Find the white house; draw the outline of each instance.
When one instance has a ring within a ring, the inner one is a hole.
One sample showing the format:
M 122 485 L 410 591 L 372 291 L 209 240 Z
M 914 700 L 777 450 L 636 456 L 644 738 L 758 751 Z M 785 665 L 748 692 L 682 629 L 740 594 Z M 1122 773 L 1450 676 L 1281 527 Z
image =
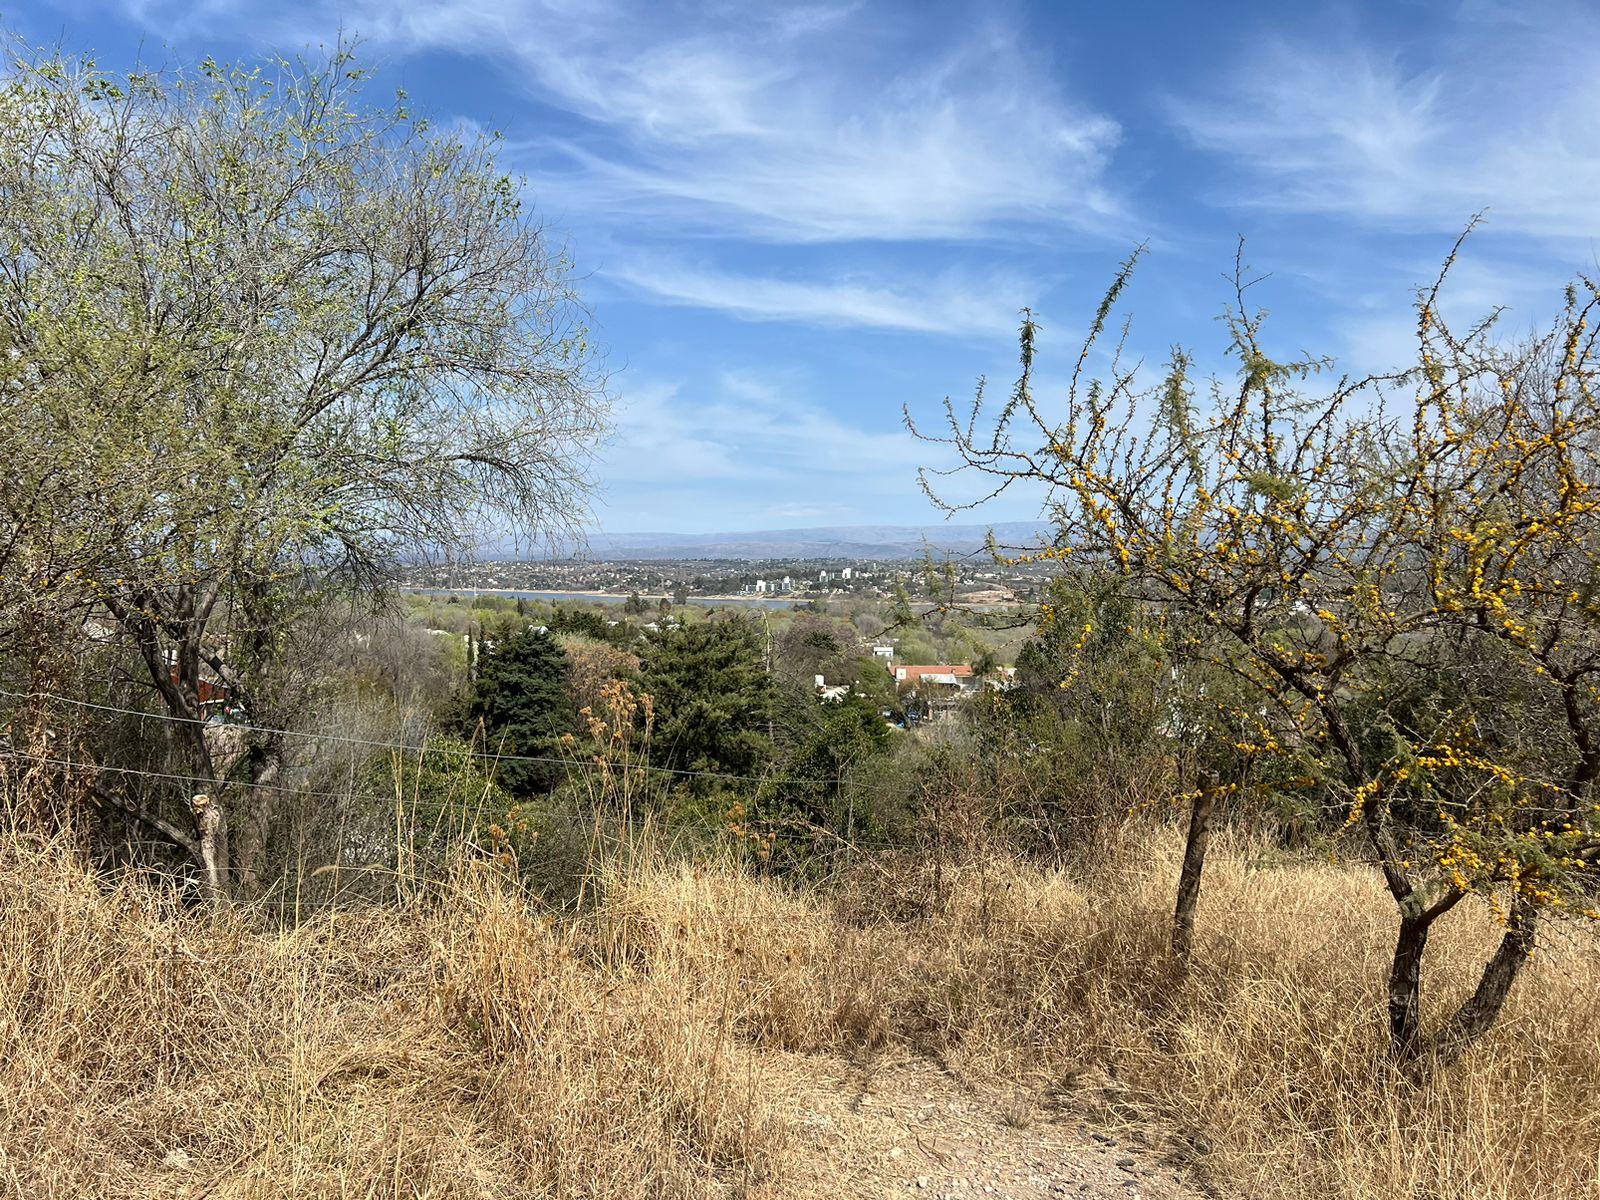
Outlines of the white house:
M 826 702 L 832 702 L 836 703 L 841 701 L 850 693 L 850 685 L 846 684 L 834 685 L 827 685 L 823 675 L 819 674 L 814 676 L 815 688 L 820 699 Z
M 968 664 L 906 665 L 895 664 L 891 669 L 897 684 L 908 684 L 914 686 L 933 684 L 956 688 L 964 692 L 975 690 L 980 683 Z

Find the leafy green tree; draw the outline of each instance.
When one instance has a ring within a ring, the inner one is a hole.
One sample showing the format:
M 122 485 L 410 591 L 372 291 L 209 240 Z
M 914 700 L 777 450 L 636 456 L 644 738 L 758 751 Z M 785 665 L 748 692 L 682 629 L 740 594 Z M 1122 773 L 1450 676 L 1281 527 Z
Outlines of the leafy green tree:
M 564 758 L 560 738 L 571 730 L 572 720 L 567 687 L 567 658 L 561 647 L 547 631 L 526 630 L 484 652 L 479 661 L 467 712 L 473 725 L 482 724 L 485 748 L 494 755 Z M 525 794 L 547 788 L 564 773 L 560 764 L 503 760 L 497 766 L 497 777 L 512 793 Z
M 232 766 L 215 760 L 203 731 L 206 697 L 221 687 L 263 727 L 290 726 L 320 678 L 314 661 L 294 656 L 296 624 L 322 624 L 327 606 L 379 595 L 397 558 L 413 549 L 471 551 L 484 520 L 533 536 L 570 521 L 585 488 L 586 451 L 605 430 L 605 398 L 567 263 L 524 209 L 518 184 L 495 164 L 493 141 L 413 120 L 402 103 L 386 108 L 360 104 L 364 74 L 343 46 L 322 60 L 116 74 L 55 52 L 13 51 L 0 78 L 0 385 L 14 404 L 0 433 L 0 464 L 22 460 L 71 485 L 64 493 L 24 486 L 5 496 L 8 526 L 27 530 L 26 558 L 44 568 L 72 549 L 85 614 L 120 640 L 172 724 L 174 769 L 195 779 L 188 843 L 211 896 L 261 887 L 266 846 L 282 815 L 288 748 L 279 735 L 260 731 Z
M 557 607 L 548 623 L 552 633 L 573 633 L 600 640 L 612 640 L 613 629 L 601 614 L 592 609 Z
M 767 667 L 767 646 L 764 631 L 754 618 L 740 614 L 659 631 L 651 635 L 642 653 L 641 689 L 652 697 L 656 721 L 651 751 L 655 763 L 680 769 L 754 775 L 770 768 L 773 756 L 774 691 Z
M 891 716 L 903 716 L 899 709 L 899 699 L 894 680 L 885 663 L 878 657 L 869 654 L 856 656 L 851 666 L 852 689 L 867 699 L 879 713 Z
M 791 742 L 784 769 L 785 782 L 777 788 L 777 801 L 758 804 L 757 817 L 798 818 L 799 824 L 783 831 L 786 837 L 811 841 L 810 830 L 823 831 L 845 841 L 879 835 L 870 809 L 854 805 L 856 774 L 865 769 L 889 747 L 891 732 L 872 700 L 852 693 L 831 702 L 809 697 L 786 717 Z

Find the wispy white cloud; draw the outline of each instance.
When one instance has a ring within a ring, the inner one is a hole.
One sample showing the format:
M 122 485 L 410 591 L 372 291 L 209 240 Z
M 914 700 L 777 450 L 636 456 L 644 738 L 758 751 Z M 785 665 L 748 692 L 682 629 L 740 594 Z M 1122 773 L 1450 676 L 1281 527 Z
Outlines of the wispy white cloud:
M 1297 47 L 1278 41 L 1230 79 L 1222 98 L 1186 102 L 1172 107 L 1179 125 L 1202 147 L 1235 157 L 1273 184 L 1268 192 L 1229 198 L 1295 207 L 1330 206 L 1390 216 L 1417 203 L 1414 179 L 1424 160 L 1437 155 L 1444 136 L 1444 117 L 1439 108 L 1440 81 L 1437 75 L 1405 76 L 1395 61 L 1358 46 L 1332 51 L 1319 47 Z
M 609 529 L 736 529 L 800 523 L 935 519 L 938 513 L 914 500 L 918 467 L 948 465 L 940 448 L 917 440 L 899 426 L 884 427 L 867 408 L 829 409 L 810 396 L 807 383 L 785 373 L 728 371 L 703 388 L 647 381 L 625 382 L 620 389 L 617 436 L 605 455 L 605 476 L 613 482 L 600 509 L 602 526 Z M 974 520 L 1036 519 L 1041 511 L 1042 493 L 1019 491 L 1003 504 L 986 506 Z M 949 481 L 953 499 L 975 498 L 961 481 Z
M 282 39 L 314 40 L 341 26 L 394 53 L 443 48 L 500 62 L 538 99 L 585 119 L 592 127 L 584 136 L 526 144 L 541 154 L 541 197 L 573 211 L 627 213 L 638 220 L 780 242 L 983 238 L 1022 224 L 1103 233 L 1124 220 L 1124 205 L 1105 177 L 1120 131 L 1114 120 L 1070 100 L 1048 68 L 997 22 L 966 29 L 945 49 L 927 49 L 909 17 L 896 24 L 871 7 L 814 5 L 765 12 L 748 5 L 668 5 L 610 0 L 455 0 L 403 5 L 365 0 L 334 7 L 328 0 L 307 0 L 263 14 L 252 4 L 249 23 Z M 153 29 L 238 27 L 244 0 L 218 0 L 196 7 L 155 0 L 123 0 L 125 10 Z
M 827 477 L 872 477 L 899 471 L 912 480 L 926 449 L 901 428 L 875 429 L 851 421 L 809 399 L 800 385 L 748 372 L 723 372 L 707 390 L 645 381 L 621 386 L 617 435 L 604 456 L 635 481 L 670 481 L 684 479 L 789 481 Z
M 1458 230 L 1473 213 L 1486 207 L 1495 230 L 1548 237 L 1591 237 L 1600 225 L 1600 126 L 1594 119 L 1600 86 L 1593 64 L 1600 49 L 1600 21 L 1592 10 L 1554 4 L 1514 8 L 1466 6 L 1451 20 L 1432 23 L 1429 44 L 1414 56 L 1361 41 L 1268 41 L 1227 73 L 1214 93 L 1172 101 L 1170 118 L 1195 144 L 1246 167 L 1246 176 L 1224 185 L 1223 202 L 1355 218 L 1386 229 Z
M 661 528 L 683 523 L 678 508 L 718 528 L 738 528 L 776 521 L 868 519 L 891 505 L 902 509 L 906 493 L 915 487 L 916 468 L 929 459 L 929 448 L 898 427 L 880 428 L 821 406 L 798 379 L 729 370 L 703 388 L 646 381 L 624 382 L 620 388 L 616 436 L 605 452 L 604 475 L 613 481 L 603 519 L 610 528 Z M 718 497 L 711 515 L 706 497 Z
M 613 440 L 603 453 L 608 476 L 621 471 L 632 483 L 672 483 L 684 480 L 723 481 L 748 478 L 752 463 L 739 443 L 737 432 L 709 421 L 703 407 L 684 396 L 676 385 L 630 381 L 621 386 L 615 417 L 617 425 Z
M 914 280 L 885 281 L 861 276 L 820 280 L 774 278 L 728 272 L 635 252 L 597 273 L 601 280 L 619 284 L 656 301 L 723 312 L 748 320 L 797 322 L 832 327 L 861 327 L 964 336 L 1013 336 L 1017 327 L 1019 309 L 1036 302 L 1041 282 L 997 273 L 975 276 L 939 271 Z

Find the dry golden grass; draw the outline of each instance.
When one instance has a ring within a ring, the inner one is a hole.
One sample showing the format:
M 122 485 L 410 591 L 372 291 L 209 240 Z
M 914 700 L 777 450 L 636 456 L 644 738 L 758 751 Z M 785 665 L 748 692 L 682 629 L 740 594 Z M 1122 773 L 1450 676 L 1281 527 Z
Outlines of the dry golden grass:
M 583 927 L 537 919 L 491 876 L 464 875 L 444 902 L 317 917 L 288 932 L 256 932 L 247 915 L 173 915 L 134 884 L 105 895 L 88 876 L 48 856 L 10 849 L 0 859 L 0 1192 L 18 1197 L 271 1196 L 404 1197 L 701 1195 L 714 1182 L 758 1183 L 784 1148 L 752 1054 L 730 1036 L 728 970 L 697 978 L 609 961 Z
M 641 861 L 610 871 L 589 916 L 580 921 L 542 916 L 492 871 L 467 871 L 441 895 L 402 908 L 318 916 L 287 932 L 265 932 L 248 915 L 179 915 L 134 883 L 109 892 L 58 856 L 10 846 L 0 857 L 0 1193 L 16 1196 L 793 1196 L 797 1165 L 795 1053 L 855 1054 L 881 1046 L 932 1055 L 975 1082 L 1009 1080 L 1028 1119 L 1066 1106 L 1108 1125 L 1139 1124 L 1185 1146 L 1193 1174 L 1221 1194 L 1255 1197 L 1596 1197 L 1600 1149 L 1600 964 L 1587 934 L 1565 933 L 1534 959 L 1498 1032 L 1449 1072 L 1422 1086 L 1393 1079 L 1381 1065 L 1380 986 L 1391 935 L 1389 903 L 1363 873 L 1319 863 L 1252 864 L 1251 846 L 1224 843 L 1209 874 L 1194 972 L 1175 980 L 1162 945 L 1178 840 L 1165 831 L 1129 830 L 1091 871 L 1070 876 L 998 861 L 940 868 L 878 861 L 826 889 L 793 889 L 725 867 Z M 1483 915 L 1462 911 L 1438 931 L 1427 989 L 1434 1013 L 1464 992 L 1494 933 Z

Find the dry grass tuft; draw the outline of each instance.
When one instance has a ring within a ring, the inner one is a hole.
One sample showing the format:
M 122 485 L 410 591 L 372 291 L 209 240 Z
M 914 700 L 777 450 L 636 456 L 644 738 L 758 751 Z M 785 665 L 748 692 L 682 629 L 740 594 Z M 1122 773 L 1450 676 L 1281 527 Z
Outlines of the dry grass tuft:
M 464 874 L 443 904 L 322 916 L 283 933 L 255 930 L 246 914 L 211 916 L 177 913 L 133 883 L 108 893 L 57 857 L 12 848 L 0 852 L 0 1022 L 0 1192 L 20 1197 L 271 1196 L 698 1196 L 718 1185 L 757 1186 L 783 1152 L 783 1127 L 752 1053 L 732 1037 L 728 970 L 693 979 L 597 957 L 583 927 L 533 917 L 505 883 L 487 874 Z
M 778 1059 L 894 1047 L 930 1055 L 976 1081 L 1008 1080 L 1018 1122 L 1046 1121 L 1061 1108 L 1163 1134 L 1220 1193 L 1260 1197 L 1593 1198 L 1600 1150 L 1600 966 L 1593 942 L 1574 933 L 1536 957 L 1500 1030 L 1450 1072 L 1423 1086 L 1393 1080 L 1381 1065 L 1380 986 L 1391 936 L 1388 902 L 1363 873 L 1311 862 L 1269 863 L 1248 843 L 1219 846 L 1209 878 L 1194 972 L 1174 978 L 1162 948 L 1177 839 L 1135 830 L 1076 878 L 1001 861 L 938 868 L 880 861 L 825 889 L 793 889 L 733 868 L 637 860 L 603 880 L 602 898 L 581 921 L 540 912 L 499 874 L 467 871 L 430 903 L 318 916 L 289 931 L 264 930 L 249 914 L 187 915 L 134 882 L 109 891 L 58 854 L 0 847 L 0 1193 L 16 1196 L 790 1196 L 798 1108 Z M 1435 1012 L 1465 990 L 1494 933 L 1483 915 L 1461 911 L 1438 930 L 1428 991 Z

